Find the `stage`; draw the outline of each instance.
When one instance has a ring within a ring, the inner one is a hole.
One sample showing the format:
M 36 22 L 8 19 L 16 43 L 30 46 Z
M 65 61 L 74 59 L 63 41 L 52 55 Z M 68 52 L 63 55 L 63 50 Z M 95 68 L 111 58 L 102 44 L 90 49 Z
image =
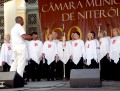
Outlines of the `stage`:
M 102 81 L 102 87 L 94 88 L 70 88 L 70 86 L 69 81 L 48 81 L 42 80 L 39 82 L 27 82 L 29 83 L 22 88 L 18 88 L 8 89 L 0 89 L 0 91 L 120 91 L 120 81 Z

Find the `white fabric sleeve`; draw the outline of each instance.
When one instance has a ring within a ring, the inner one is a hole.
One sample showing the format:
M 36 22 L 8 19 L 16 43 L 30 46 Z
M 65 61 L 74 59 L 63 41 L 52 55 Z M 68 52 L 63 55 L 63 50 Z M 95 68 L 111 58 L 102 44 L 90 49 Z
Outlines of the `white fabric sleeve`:
M 21 25 L 20 27 L 20 32 L 19 30 L 20 35 L 26 34 L 26 33 L 23 27 Z
M 1 49 L 0 58 L 0 66 L 2 66 L 2 62 L 5 61 L 5 47 L 3 42 Z
M 107 49 L 106 50 L 108 54 L 110 50 L 110 44 L 108 40 L 106 40 L 106 47 Z
M 85 45 L 83 41 L 81 41 L 82 47 L 82 53 L 84 60 L 85 58 Z
M 85 52 L 83 56 L 85 60 L 86 58 L 86 53 L 87 41 L 85 43 Z
M 68 52 L 71 57 L 72 54 L 72 46 L 70 42 L 67 42 L 69 46 L 68 47 Z
M 40 49 L 41 47 L 40 52 L 40 58 L 42 55 L 43 47 L 43 43 L 41 41 L 41 45 Z
M 97 51 L 96 47 L 98 46 L 96 44 L 93 40 L 93 44 L 92 42 L 93 48 L 92 46 L 93 50 L 93 53 L 95 61 L 97 61 Z
M 110 58 L 111 58 L 111 54 L 112 44 L 112 38 L 110 41 L 109 53 Z
M 42 53 L 44 53 L 45 55 L 46 49 L 46 42 L 44 42 L 43 47 Z
M 53 42 L 54 44 L 54 51 L 55 55 L 58 54 L 57 51 L 57 44 Z

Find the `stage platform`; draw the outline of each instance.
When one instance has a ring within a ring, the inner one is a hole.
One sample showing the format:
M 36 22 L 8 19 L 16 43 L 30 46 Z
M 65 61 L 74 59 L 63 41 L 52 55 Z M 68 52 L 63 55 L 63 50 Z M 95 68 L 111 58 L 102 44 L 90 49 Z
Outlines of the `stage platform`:
M 16 88 L 8 89 L 10 88 L 6 89 L 0 89 L 0 91 L 120 91 L 120 81 L 103 81 L 102 83 L 102 87 L 94 88 L 70 88 L 70 86 L 69 81 L 46 81 L 42 80 L 39 82 L 27 82 L 29 83 L 22 88 Z

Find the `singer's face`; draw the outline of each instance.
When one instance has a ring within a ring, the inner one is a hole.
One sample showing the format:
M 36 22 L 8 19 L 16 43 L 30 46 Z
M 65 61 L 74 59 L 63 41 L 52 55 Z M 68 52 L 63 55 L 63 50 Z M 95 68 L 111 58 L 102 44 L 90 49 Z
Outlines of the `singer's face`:
M 74 38 L 75 40 L 79 39 L 79 35 L 76 33 L 74 33 Z
M 89 41 L 90 40 L 92 39 L 92 34 L 90 33 L 89 32 L 87 36 Z
M 56 39 L 57 39 L 57 33 L 56 32 L 52 32 L 53 38 Z
M 118 36 L 118 31 L 115 29 L 113 29 L 113 36 Z
M 22 27 L 24 25 L 24 21 L 23 18 L 20 18 L 20 23 Z
M 7 42 L 11 41 L 10 40 L 10 36 L 6 35 L 8 36 L 5 36 L 4 40 Z
M 53 40 L 53 35 L 51 33 L 48 38 L 50 39 L 48 40 Z
M 103 34 L 101 32 L 100 34 L 100 38 L 103 38 Z
M 35 41 L 38 37 L 38 35 L 37 34 L 33 34 L 33 38 Z
M 74 37 L 74 33 L 71 33 L 71 38 L 73 41 Z

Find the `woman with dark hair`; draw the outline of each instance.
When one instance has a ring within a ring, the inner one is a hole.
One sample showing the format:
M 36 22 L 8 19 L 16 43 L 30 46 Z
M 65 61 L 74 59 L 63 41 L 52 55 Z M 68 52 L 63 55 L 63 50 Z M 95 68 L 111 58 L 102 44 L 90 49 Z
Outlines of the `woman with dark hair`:
M 99 68 L 99 60 L 100 62 L 99 55 L 99 51 L 100 47 L 99 49 L 99 43 L 98 39 L 95 38 L 95 32 L 93 31 L 89 32 L 92 34 L 92 38 L 96 45 L 97 55 L 97 60 L 96 64 L 95 62 L 96 66 L 95 68 Z
M 39 80 L 40 82 L 41 77 L 40 70 L 40 65 L 39 67 L 40 63 L 40 59 L 42 58 L 42 52 L 43 44 L 39 39 L 38 41 L 38 36 L 37 32 L 33 32 L 32 34 L 33 38 L 33 40 L 29 41 L 28 46 L 29 58 L 29 62 L 27 63 L 31 63 L 29 65 L 31 69 L 32 70 L 28 72 L 30 72 L 30 74 L 32 81 L 35 81 L 36 78 L 38 82 Z
M 74 40 L 72 42 L 72 57 L 71 58 L 74 64 L 74 68 L 77 69 L 82 69 L 83 67 L 83 58 L 85 54 L 85 48 L 83 40 L 80 39 L 80 33 L 78 32 L 74 32 Z

